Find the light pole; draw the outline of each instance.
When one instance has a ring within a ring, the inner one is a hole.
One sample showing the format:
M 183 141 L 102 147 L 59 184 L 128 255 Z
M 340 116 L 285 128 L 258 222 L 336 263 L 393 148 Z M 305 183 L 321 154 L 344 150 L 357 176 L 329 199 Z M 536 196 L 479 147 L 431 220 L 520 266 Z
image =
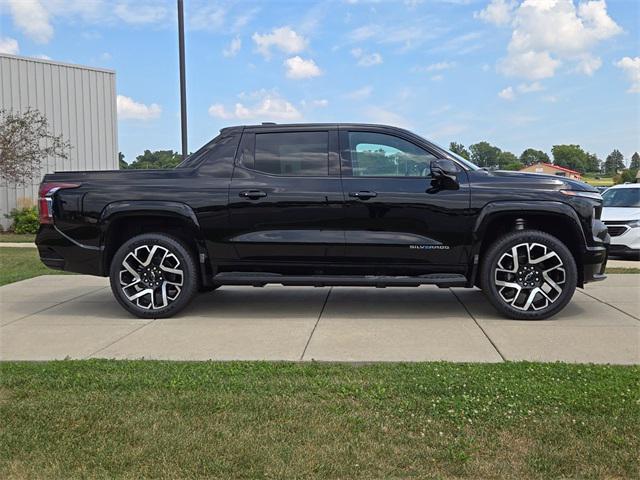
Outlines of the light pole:
M 183 4 L 183 0 L 177 0 L 178 16 L 179 53 L 180 73 L 180 91 L 181 113 L 181 127 L 182 149 L 182 159 L 184 160 L 188 154 L 187 125 L 186 86 L 185 59 L 184 21 Z

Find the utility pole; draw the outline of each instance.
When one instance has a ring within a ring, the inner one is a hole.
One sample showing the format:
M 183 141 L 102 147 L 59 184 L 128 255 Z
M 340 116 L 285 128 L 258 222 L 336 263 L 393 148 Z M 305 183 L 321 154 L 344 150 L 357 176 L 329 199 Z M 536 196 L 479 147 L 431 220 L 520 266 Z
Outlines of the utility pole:
M 179 53 L 180 73 L 180 91 L 181 113 L 181 126 L 182 148 L 182 158 L 185 159 L 188 154 L 187 125 L 186 86 L 185 59 L 184 19 L 183 4 L 183 0 L 177 0 L 178 16 Z

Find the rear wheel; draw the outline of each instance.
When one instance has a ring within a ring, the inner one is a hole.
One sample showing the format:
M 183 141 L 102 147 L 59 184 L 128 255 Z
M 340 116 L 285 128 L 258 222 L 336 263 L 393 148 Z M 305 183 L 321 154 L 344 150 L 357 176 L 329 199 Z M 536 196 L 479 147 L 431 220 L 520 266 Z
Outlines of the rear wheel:
M 130 239 L 119 248 L 111 262 L 110 275 L 111 288 L 118 302 L 129 312 L 141 318 L 165 318 L 173 315 L 185 307 L 197 292 L 198 284 L 197 270 L 192 255 L 184 244 L 175 238 L 159 233 L 151 233 L 137 236 Z
M 494 307 L 500 312 L 510 318 L 528 320 L 539 320 L 548 318 L 560 311 L 571 300 L 577 284 L 577 271 L 575 261 L 570 251 L 560 240 L 544 232 L 532 230 L 522 230 L 511 233 L 496 241 L 486 252 L 481 269 L 481 279 L 482 289 Z

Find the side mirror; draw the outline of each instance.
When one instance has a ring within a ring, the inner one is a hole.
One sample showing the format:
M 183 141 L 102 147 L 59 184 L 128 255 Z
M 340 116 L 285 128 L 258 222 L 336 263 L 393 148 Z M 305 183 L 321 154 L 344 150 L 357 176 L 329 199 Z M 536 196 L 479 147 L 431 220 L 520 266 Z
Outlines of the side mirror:
M 458 185 L 457 176 L 458 170 L 457 166 L 453 161 L 446 159 L 439 159 L 437 160 L 432 160 L 430 164 L 431 174 L 434 180 L 442 181 L 446 185 L 444 186 L 453 184 Z

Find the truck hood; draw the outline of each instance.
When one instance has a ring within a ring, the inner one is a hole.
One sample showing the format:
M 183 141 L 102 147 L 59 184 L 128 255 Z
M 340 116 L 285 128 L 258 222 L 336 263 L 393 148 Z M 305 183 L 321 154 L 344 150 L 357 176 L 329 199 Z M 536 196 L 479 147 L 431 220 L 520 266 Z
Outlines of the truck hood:
M 488 173 L 491 175 L 509 181 L 513 181 L 514 183 L 531 184 L 544 188 L 562 190 L 577 190 L 582 191 L 597 192 L 596 188 L 581 181 L 559 176 L 528 172 L 506 171 L 499 170 Z
M 604 207 L 601 216 L 601 220 L 606 221 L 627 221 L 636 220 L 640 219 L 640 207 Z

